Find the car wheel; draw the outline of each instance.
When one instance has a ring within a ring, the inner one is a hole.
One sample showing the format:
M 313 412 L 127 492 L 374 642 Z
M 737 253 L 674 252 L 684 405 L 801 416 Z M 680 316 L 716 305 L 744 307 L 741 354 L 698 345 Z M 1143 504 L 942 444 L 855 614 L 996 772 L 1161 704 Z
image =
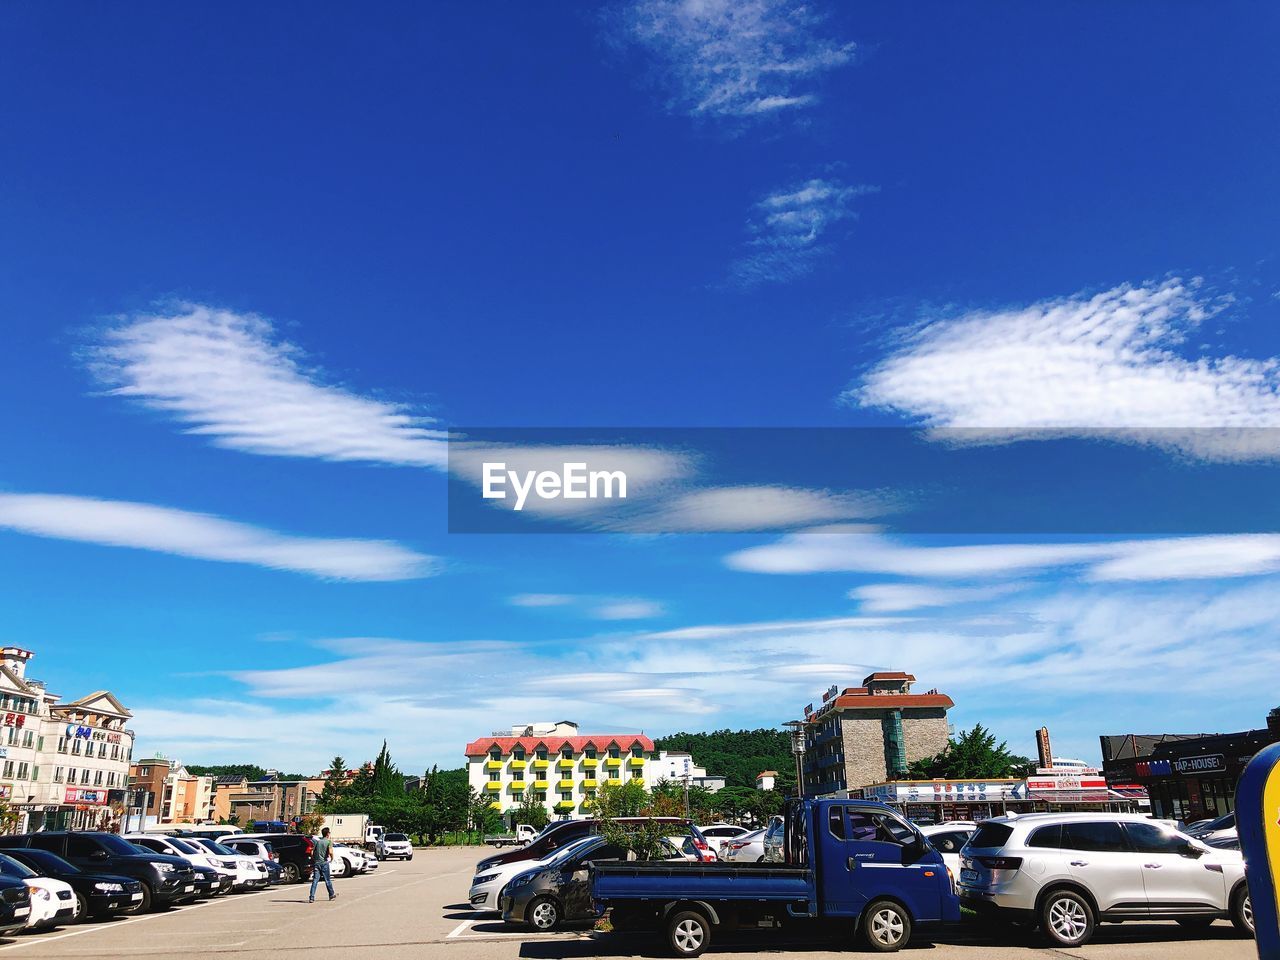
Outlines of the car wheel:
M 1231 920 L 1236 929 L 1250 937 L 1255 936 L 1254 919 L 1249 892 L 1246 886 L 1242 882 L 1233 895 L 1230 908 Z
M 1096 924 L 1093 908 L 1082 895 L 1071 890 L 1061 889 L 1051 892 L 1044 900 L 1040 909 L 1040 927 L 1049 939 L 1058 945 L 1071 947 L 1083 945 L 1092 937 Z
M 711 940 L 711 928 L 706 916 L 697 911 L 682 911 L 674 914 L 667 922 L 667 939 L 672 952 L 678 957 L 697 957 L 707 949 Z
M 72 922 L 84 922 L 88 920 L 89 916 L 89 902 L 87 897 L 79 892 L 75 892 L 75 898 L 76 904 L 74 913 L 72 918 Z
M 879 952 L 894 952 L 902 948 L 910 939 L 912 928 L 911 919 L 907 910 L 895 902 L 887 900 L 878 900 L 869 905 L 863 913 L 861 921 L 861 931 L 864 942 L 871 950 Z
M 292 863 L 282 865 L 281 872 L 283 882 L 288 883 L 295 883 L 301 881 L 301 872 L 297 865 Z
M 141 886 L 142 899 L 136 904 L 125 910 L 124 912 L 130 914 L 140 914 L 148 912 L 151 909 L 153 897 L 151 888 L 147 883 L 142 883 Z
M 555 929 L 561 919 L 558 905 L 554 899 L 544 896 L 540 896 L 533 901 L 528 908 L 526 914 L 527 922 L 537 930 L 548 931 Z

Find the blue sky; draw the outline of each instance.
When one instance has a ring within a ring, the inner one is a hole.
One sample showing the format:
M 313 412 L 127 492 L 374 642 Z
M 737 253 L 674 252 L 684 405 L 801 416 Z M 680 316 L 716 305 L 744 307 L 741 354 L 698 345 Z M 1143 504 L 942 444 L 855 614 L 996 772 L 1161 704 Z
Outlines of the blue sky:
M 848 489 L 824 475 L 768 486 L 748 476 L 677 508 L 737 534 L 450 535 L 439 431 L 451 428 L 954 426 L 1070 439 L 1095 426 L 1157 470 L 1269 471 L 1268 434 L 1216 435 L 1213 427 L 1270 428 L 1280 424 L 1280 272 L 1276 265 L 1277 67 L 1268 43 L 1280 13 L 1262 6 L 1122 5 L 683 3 L 637 0 L 606 5 L 428 5 L 191 7 L 9 4 L 0 15 L 0 86 L 8 92 L 0 156 L 0 306 L 6 375 L 0 379 L 6 448 L 0 490 L 0 639 L 37 650 L 33 671 L 68 696 L 108 685 L 136 710 L 140 745 L 196 762 L 247 760 L 300 768 L 371 755 L 384 735 L 406 767 L 456 763 L 464 741 L 515 721 L 572 717 L 589 726 L 664 731 L 786 721 L 830 683 L 854 684 L 872 667 L 905 669 L 954 695 L 956 723 L 986 722 L 1024 753 L 1043 722 L 1061 751 L 1095 757 L 1098 733 L 1256 727 L 1274 702 L 1280 549 L 1266 524 L 1255 535 L 1134 538 L 1132 528 L 1081 537 L 869 533 Z M 1049 532 L 1061 503 L 1034 501 Z M 1059 447 L 1025 438 L 1030 459 Z

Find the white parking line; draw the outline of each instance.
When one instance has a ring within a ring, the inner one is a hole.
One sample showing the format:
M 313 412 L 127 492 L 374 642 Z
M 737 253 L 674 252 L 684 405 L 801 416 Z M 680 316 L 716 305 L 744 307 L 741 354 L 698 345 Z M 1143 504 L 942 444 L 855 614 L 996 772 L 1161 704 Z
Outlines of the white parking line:
M 187 912 L 208 906 L 219 901 L 210 900 L 201 903 L 181 906 L 162 913 L 151 913 L 104 924 L 87 926 L 55 935 L 20 941 L 0 947 L 0 951 L 13 950 L 38 944 L 43 944 L 98 931 L 118 929 L 123 926 Z
M 446 939 L 453 939 L 459 936 L 469 927 L 477 921 L 468 919 L 462 921 L 454 930 L 447 935 Z

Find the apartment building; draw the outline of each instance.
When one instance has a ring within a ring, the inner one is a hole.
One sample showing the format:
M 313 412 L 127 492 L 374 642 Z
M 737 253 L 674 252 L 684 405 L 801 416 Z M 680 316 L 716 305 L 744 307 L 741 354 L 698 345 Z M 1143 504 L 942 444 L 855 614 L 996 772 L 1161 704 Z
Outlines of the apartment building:
M 35 654 L 19 647 L 4 647 L 0 649 L 0 795 L 19 816 L 18 829 L 88 828 L 116 822 L 121 816 L 134 735 L 126 726 L 132 714 L 108 691 L 100 690 L 66 703 L 43 682 L 26 676 L 27 665 Z
M 951 698 L 935 689 L 922 693 L 913 693 L 914 675 L 902 672 L 875 672 L 863 679 L 861 686 L 841 689 L 834 685 L 824 693 L 820 707 L 805 707 L 804 793 L 809 796 L 837 794 L 904 777 L 909 763 L 940 753 L 949 743 L 947 712 L 954 704 Z
M 680 751 L 660 751 L 645 764 L 645 776 L 646 786 L 651 789 L 660 782 L 666 781 L 694 787 L 700 787 L 712 792 L 717 792 L 725 787 L 727 778 L 708 774 L 705 768 L 694 763 L 691 753 Z
M 129 773 L 129 788 L 136 794 L 145 792 L 143 813 L 148 823 L 188 823 L 216 820 L 214 800 L 214 780 L 212 776 L 191 774 L 180 761 L 157 756 L 140 760 L 131 766 Z
M 584 735 L 574 721 L 524 723 L 468 743 L 465 748 L 469 785 L 490 798 L 493 809 L 505 812 L 518 805 L 528 790 L 536 800 L 544 804 L 553 818 L 586 818 L 598 789 L 604 783 L 634 780 L 645 784 L 647 759 L 655 747 L 651 739 L 641 734 L 600 733 Z
M 243 789 L 236 789 L 234 784 L 226 794 L 227 817 L 242 827 L 256 820 L 289 821 L 313 811 L 324 783 L 321 779 L 285 780 L 275 771 L 268 771 L 262 780 L 244 782 Z

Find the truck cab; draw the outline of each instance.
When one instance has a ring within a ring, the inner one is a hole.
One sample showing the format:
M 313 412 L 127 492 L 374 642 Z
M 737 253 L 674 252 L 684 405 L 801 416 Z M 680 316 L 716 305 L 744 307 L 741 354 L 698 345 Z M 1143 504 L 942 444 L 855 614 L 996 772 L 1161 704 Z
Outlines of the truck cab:
M 960 920 L 959 905 L 943 858 L 913 826 L 886 805 L 864 800 L 825 799 L 791 801 L 784 812 L 782 861 L 755 864 L 655 862 L 593 865 L 592 894 L 599 908 L 612 908 L 615 929 L 659 928 L 665 931 L 671 952 L 683 957 L 699 956 L 710 943 L 714 927 L 770 926 L 826 918 L 848 918 L 860 941 L 875 952 L 891 952 L 905 947 L 919 927 Z

